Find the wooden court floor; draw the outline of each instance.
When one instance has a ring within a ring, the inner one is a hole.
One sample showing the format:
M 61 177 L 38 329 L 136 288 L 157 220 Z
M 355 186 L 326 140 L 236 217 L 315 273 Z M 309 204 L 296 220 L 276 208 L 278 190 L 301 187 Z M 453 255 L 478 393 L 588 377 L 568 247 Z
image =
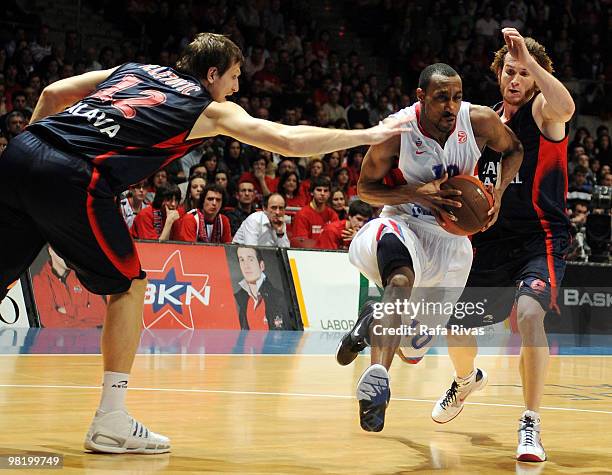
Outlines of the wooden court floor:
M 359 428 L 354 390 L 355 382 L 366 367 L 368 357 L 360 357 L 351 367 L 337 367 L 332 356 L 310 355 L 273 356 L 265 355 L 137 355 L 128 398 L 130 411 L 152 429 L 172 438 L 173 453 L 155 456 L 86 454 L 81 443 L 99 399 L 100 355 L 4 355 L 0 357 L 0 454 L 39 452 L 64 454 L 64 473 L 95 474 L 119 472 L 127 474 L 176 473 L 303 474 L 402 474 L 413 473 L 458 474 L 527 473 L 612 473 L 612 358 L 587 356 L 553 357 L 543 410 L 543 440 L 550 459 L 544 464 L 517 464 L 514 459 L 518 419 L 522 411 L 517 356 L 484 356 L 478 361 L 490 374 L 489 386 L 471 397 L 461 416 L 447 425 L 436 425 L 430 418 L 431 405 L 448 385 L 451 370 L 447 356 L 430 356 L 414 367 L 396 361 L 391 371 L 392 398 L 384 431 L 378 434 L 365 433 Z M 14 473 L 55 473 L 50 470 L 38 471 L 19 470 Z

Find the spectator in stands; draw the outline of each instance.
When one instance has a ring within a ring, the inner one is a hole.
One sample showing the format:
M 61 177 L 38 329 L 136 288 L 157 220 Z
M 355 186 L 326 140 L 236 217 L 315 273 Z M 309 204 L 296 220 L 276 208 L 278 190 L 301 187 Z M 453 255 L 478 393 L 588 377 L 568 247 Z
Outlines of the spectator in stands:
M 341 189 L 337 187 L 332 187 L 330 195 L 330 203 L 331 208 L 335 211 L 338 216 L 339 220 L 345 220 L 348 215 L 348 197 L 345 192 Z
M 281 158 L 277 165 L 276 164 L 275 175 L 276 175 L 273 179 L 273 185 L 275 188 L 275 190 L 278 190 L 279 182 L 282 175 L 290 171 L 297 171 L 297 166 L 294 160 L 290 158 L 286 157 L 281 157 Z M 270 163 L 268 163 L 268 167 L 274 166 Z
M 355 91 L 353 94 L 353 103 L 347 107 L 346 112 L 350 129 L 359 128 L 358 124 L 360 124 L 362 129 L 370 127 L 370 112 L 365 104 L 363 92 L 359 91 Z
M 6 117 L 6 124 L 7 136 L 9 141 L 23 131 L 27 125 L 27 121 L 26 116 L 21 112 L 16 110 L 9 113 Z
M 247 217 L 256 211 L 255 202 L 255 187 L 251 182 L 245 181 L 238 184 L 238 189 L 236 196 L 237 203 L 234 209 L 225 213 L 224 213 L 228 218 L 230 222 L 232 235 L 235 235 L 238 229 Z
M 12 103 L 13 111 L 17 111 L 22 112 L 28 122 L 32 114 L 32 109 L 29 108 L 27 104 L 27 97 L 26 93 L 22 90 L 23 91 L 17 91 L 12 94 Z
M 600 162 L 601 165 L 605 164 L 612 165 L 612 149 L 610 145 L 610 137 L 606 134 L 602 134 L 597 141 L 597 153 L 596 157 Z
M 328 101 L 322 105 L 322 109 L 326 114 L 330 122 L 334 123 L 339 119 L 347 120 L 347 115 L 346 110 L 339 102 L 340 96 L 338 88 L 332 88 L 329 92 L 328 97 Z
M 147 184 L 146 180 L 130 186 L 128 190 L 127 196 L 120 200 L 120 208 L 123 216 L 128 228 L 132 227 L 135 218 L 139 213 L 142 210 L 148 207 L 144 200 L 146 194 Z
M 184 214 L 184 216 L 176 221 L 172 227 L 171 240 L 191 242 L 218 243 L 227 243 L 231 242 L 231 226 L 228 218 L 220 213 L 223 202 L 224 190 L 215 184 L 209 184 L 203 190 L 196 208 Z
M 328 177 L 321 176 L 312 180 L 310 191 L 312 198 L 309 205 L 305 206 L 296 214 L 293 227 L 293 237 L 291 241 L 293 247 L 313 247 L 316 243 L 318 236 L 322 231 L 324 226 L 329 223 L 338 220 L 337 214 L 327 204 L 329 200 L 330 192 L 330 181 Z
M 389 104 L 388 97 L 383 94 L 378 97 L 377 103 L 376 107 L 372 108 L 370 114 L 369 121 L 371 124 L 375 124 L 383 120 L 390 115 L 393 111 L 392 107 Z
M 581 201 L 576 201 L 572 207 L 570 215 L 570 220 L 573 226 L 578 230 L 583 226 L 586 225 L 586 219 L 588 215 L 589 211 L 587 202 Z
M 585 152 L 588 156 L 589 158 L 593 158 L 596 156 L 597 152 L 596 145 L 594 137 L 590 136 L 586 137 L 585 137 L 583 145 L 584 145 Z
M 337 169 L 333 176 L 332 185 L 341 190 L 345 194 L 347 198 L 347 202 L 357 195 L 357 190 L 356 186 L 350 186 L 350 180 L 349 169 L 345 167 Z
M 581 165 L 577 165 L 572 176 L 572 179 L 568 189 L 569 192 L 575 192 L 592 193 L 592 186 L 587 180 L 588 169 Z
M 239 183 L 246 182 L 252 183 L 255 188 L 256 199 L 259 203 L 266 196 L 267 196 L 276 190 L 275 185 L 275 179 L 266 175 L 267 162 L 265 156 L 266 155 L 259 154 L 251 160 L 251 171 L 243 173 L 239 180 Z
M 219 165 L 219 158 L 215 152 L 211 150 L 206 152 L 202 157 L 199 163 L 205 166 L 208 178 L 211 182 L 213 180 L 217 172 Z
M 8 144 L 8 140 L 7 137 L 1 134 L 0 135 L 0 157 L 1 157 Z
M 251 214 L 244 220 L 234 236 L 233 243 L 238 244 L 265 246 L 289 247 L 290 243 L 287 234 L 285 219 L 285 202 L 283 197 L 278 193 L 274 193 L 264 198 L 264 210 Z
M 310 189 L 311 181 L 317 177 L 325 175 L 325 166 L 324 161 L 318 158 L 314 158 L 309 161 L 307 167 L 308 174 L 308 178 L 302 181 L 301 185 L 302 195 L 308 196 Z
M 173 224 L 180 218 L 179 207 L 181 196 L 178 186 L 170 183 L 159 186 L 151 205 L 141 210 L 135 218 L 131 229 L 131 233 L 134 238 L 164 241 L 170 239 L 171 232 Z
M 243 173 L 249 169 L 249 163 L 248 159 L 244 153 L 240 142 L 230 138 L 226 143 L 224 151 L 224 164 L 229 169 L 232 179 L 240 177 Z
M 206 187 L 207 181 L 204 175 L 198 174 L 193 174 L 189 179 L 185 198 L 182 204 L 182 206 L 185 213 L 197 207 L 199 200 L 204 189 Z
M 327 176 L 328 176 L 332 179 L 335 174 L 336 170 L 340 169 L 342 164 L 342 157 L 339 151 L 335 151 L 324 156 L 323 159 Z
M 227 196 L 230 192 L 231 188 L 231 183 L 230 183 L 228 175 L 226 171 L 217 171 L 217 172 L 214 177 L 214 183 L 221 187 L 225 192 Z
M 243 69 L 242 67 L 243 72 L 247 79 L 251 79 L 255 74 L 263 69 L 265 65 L 264 49 L 260 46 L 256 46 L 252 48 L 251 54 L 247 57 Z
M 351 186 L 356 186 L 359 178 L 362 163 L 364 157 L 364 153 L 362 148 L 354 148 L 349 151 L 347 162 L 347 167 L 349 174 L 349 182 Z
M 478 35 L 482 36 L 486 41 L 488 45 L 492 45 L 500 31 L 500 25 L 498 21 L 494 18 L 493 13 L 493 8 L 490 4 L 485 8 L 484 15 L 477 20 L 475 24 L 474 32 Z
M 168 173 L 165 169 L 161 169 L 149 178 L 149 187 L 144 201 L 148 204 L 152 202 L 158 189 L 163 186 L 169 183 L 168 177 Z
M 277 189 L 279 194 L 284 198 L 287 207 L 302 207 L 308 205 L 308 197 L 310 193 L 309 191 L 307 196 L 300 186 L 300 181 L 296 171 L 290 171 L 281 175 Z
M 262 253 L 259 249 L 247 247 L 238 247 L 236 251 L 241 272 L 243 278 L 238 284 L 240 288 L 234 295 L 237 304 L 241 330 L 286 330 L 293 329 L 285 303 L 286 299 L 282 292 L 273 286 L 265 273 L 265 264 Z
M 326 225 L 323 231 L 318 238 L 316 248 L 327 249 L 347 249 L 354 236 L 361 228 L 373 215 L 373 209 L 369 204 L 360 200 L 356 200 L 351 203 L 348 213 L 348 218 L 333 222 Z
M 601 181 L 601 185 L 604 186 L 612 187 L 612 173 L 607 173 L 602 177 Z

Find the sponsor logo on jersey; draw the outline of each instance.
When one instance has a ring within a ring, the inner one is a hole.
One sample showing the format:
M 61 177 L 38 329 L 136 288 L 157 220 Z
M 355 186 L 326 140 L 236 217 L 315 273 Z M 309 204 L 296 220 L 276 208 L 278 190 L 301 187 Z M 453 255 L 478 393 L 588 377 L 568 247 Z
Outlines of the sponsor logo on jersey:
M 464 131 L 458 131 L 457 138 L 458 136 L 458 143 L 462 144 L 466 142 L 467 142 L 467 133 Z
M 415 145 L 418 147 L 421 147 L 422 145 L 422 141 L 421 139 L 417 137 L 415 141 Z

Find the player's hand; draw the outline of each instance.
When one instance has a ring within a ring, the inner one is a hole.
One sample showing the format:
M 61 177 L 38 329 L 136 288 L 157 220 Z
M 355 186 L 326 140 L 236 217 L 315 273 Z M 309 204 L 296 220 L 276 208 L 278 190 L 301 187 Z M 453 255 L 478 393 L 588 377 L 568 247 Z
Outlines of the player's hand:
M 367 136 L 363 144 L 372 145 L 384 142 L 390 138 L 399 134 L 412 131 L 412 127 L 407 125 L 414 117 L 414 115 L 409 115 L 400 118 L 394 117 L 388 117 L 382 121 L 377 125 L 366 130 Z
M 515 28 L 503 28 L 502 33 L 509 52 L 511 56 L 524 66 L 526 66 L 532 58 L 527 49 L 524 38 L 522 36 Z
M 493 197 L 494 202 L 488 213 L 490 219 L 488 223 L 481 230 L 481 232 L 485 231 L 491 227 L 497 221 L 501 205 L 502 194 L 500 190 L 492 185 L 490 184 L 484 186 L 487 190 Z
M 452 199 L 462 194 L 460 190 L 450 189 L 445 190 L 441 189 L 441 184 L 448 180 L 448 175 L 446 172 L 440 179 L 434 180 L 418 187 L 415 191 L 416 196 L 411 201 L 429 210 L 435 218 L 440 226 L 445 227 L 446 225 L 445 220 L 457 221 L 457 218 L 452 214 L 448 212 L 445 206 L 453 207 L 457 208 L 462 206 L 460 202 Z

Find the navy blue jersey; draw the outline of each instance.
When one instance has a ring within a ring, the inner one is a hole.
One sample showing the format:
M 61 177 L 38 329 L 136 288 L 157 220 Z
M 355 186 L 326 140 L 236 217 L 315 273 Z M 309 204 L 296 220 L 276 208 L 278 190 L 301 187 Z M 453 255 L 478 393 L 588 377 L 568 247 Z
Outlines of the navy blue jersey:
M 115 192 L 124 191 L 129 185 L 141 181 L 202 142 L 202 139 L 186 140 L 192 128 L 203 111 L 213 100 L 197 79 L 164 66 L 126 63 L 113 72 L 107 79 L 98 85 L 95 92 L 58 114 L 47 117 L 29 126 L 28 130 L 63 151 L 91 162 Z
M 507 124 L 514 131 L 524 148 L 524 158 L 518 174 L 503 195 L 500 212 L 497 222 L 485 232 L 476 234 L 472 241 L 476 249 L 480 245 L 499 240 L 514 239 L 529 235 L 542 235 L 542 248 L 553 239 L 569 239 L 570 222 L 565 213 L 568 182 L 567 173 L 567 146 L 568 142 L 567 127 L 565 137 L 560 141 L 553 141 L 545 137 L 540 131 L 533 118 L 532 111 L 535 96 L 518 110 Z M 498 152 L 485 148 L 478 164 L 479 178 L 486 184 L 495 182 L 501 156 Z M 498 113 L 502 115 L 503 109 L 499 108 Z

